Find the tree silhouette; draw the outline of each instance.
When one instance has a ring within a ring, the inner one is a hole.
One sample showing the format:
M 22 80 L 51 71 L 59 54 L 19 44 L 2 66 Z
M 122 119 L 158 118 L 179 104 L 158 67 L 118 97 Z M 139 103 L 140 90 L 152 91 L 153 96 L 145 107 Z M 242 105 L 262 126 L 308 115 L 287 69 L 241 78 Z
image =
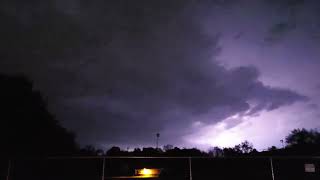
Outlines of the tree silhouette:
M 316 130 L 315 129 L 307 130 L 303 128 L 304 129 L 296 129 L 292 130 L 290 134 L 286 137 L 286 141 L 287 145 L 286 147 L 287 153 L 293 154 L 306 155 L 318 155 L 320 150 L 320 133 Z
M 86 146 L 80 149 L 80 151 L 79 155 L 84 156 L 99 156 L 104 155 L 104 151 L 102 149 L 98 149 L 92 145 L 86 145 Z
M 307 130 L 303 128 L 304 129 L 296 129 L 292 130 L 290 134 L 286 137 L 286 142 L 288 146 L 294 146 L 311 145 L 320 144 L 320 134 L 318 131 L 311 129 L 312 130 Z
M 235 146 L 234 149 L 241 154 L 242 152 L 242 154 L 246 154 L 250 153 L 254 151 L 253 145 L 249 142 L 247 141 L 245 141 L 240 144 Z
M 215 147 L 209 149 L 208 153 L 210 157 L 222 157 L 223 155 L 223 150 L 219 147 L 215 146 Z
M 106 155 L 111 156 L 121 156 L 123 154 L 120 148 L 115 146 L 111 147 L 106 153 Z
M 9 157 L 21 157 L 19 156 L 28 157 L 53 155 L 62 155 L 74 153 L 77 149 L 77 146 L 74 139 L 74 135 L 61 126 L 48 111 L 46 104 L 40 93 L 34 90 L 32 83 L 23 76 L 11 76 L 0 74 L 0 86 L 1 84 L 0 93 L 0 114 L 1 118 L 0 131 L 0 140 L 1 145 L 0 152 L 2 156 Z
M 163 150 L 166 151 L 170 150 L 174 148 L 173 145 L 169 144 L 163 146 Z

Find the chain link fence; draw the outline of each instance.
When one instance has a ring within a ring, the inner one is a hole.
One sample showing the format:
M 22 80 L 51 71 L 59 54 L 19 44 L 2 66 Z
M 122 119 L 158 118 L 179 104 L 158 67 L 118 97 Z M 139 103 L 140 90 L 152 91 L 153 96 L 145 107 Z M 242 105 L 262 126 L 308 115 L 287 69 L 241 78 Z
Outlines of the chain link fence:
M 135 175 L 137 169 L 158 169 L 161 174 L 157 177 L 150 177 L 150 179 L 185 180 L 208 180 L 206 179 L 227 180 L 241 179 L 248 180 L 320 180 L 320 157 L 248 157 L 226 158 L 187 157 L 107 157 L 99 156 L 97 157 L 59 157 L 43 159 L 29 159 L 1 160 L 0 165 L 0 178 L 4 180 L 68 180 L 72 179 L 83 180 L 131 179 L 138 179 Z

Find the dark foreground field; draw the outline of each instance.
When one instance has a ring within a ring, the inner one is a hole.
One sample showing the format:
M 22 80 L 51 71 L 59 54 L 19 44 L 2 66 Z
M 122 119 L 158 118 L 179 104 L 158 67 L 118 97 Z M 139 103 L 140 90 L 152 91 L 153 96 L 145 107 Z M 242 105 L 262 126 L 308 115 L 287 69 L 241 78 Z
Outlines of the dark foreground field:
M 112 179 L 118 177 L 129 176 L 133 176 L 135 169 L 144 168 L 157 168 L 161 169 L 161 176 L 157 179 L 180 180 L 190 179 L 190 174 L 193 180 L 203 180 L 207 179 L 224 180 L 244 179 L 245 180 L 272 180 L 272 168 L 270 158 L 191 158 L 191 165 L 188 158 L 104 158 L 99 157 L 95 158 L 76 158 L 36 160 L 12 160 L 8 169 L 9 162 L 6 160 L 2 160 L 0 166 L 0 179 L 13 180 L 69 180 L 73 179 L 80 180 L 93 180 Z M 272 160 L 274 180 L 320 180 L 320 159 L 316 158 L 273 158 Z M 305 172 L 305 164 L 313 164 L 315 168 L 315 172 Z

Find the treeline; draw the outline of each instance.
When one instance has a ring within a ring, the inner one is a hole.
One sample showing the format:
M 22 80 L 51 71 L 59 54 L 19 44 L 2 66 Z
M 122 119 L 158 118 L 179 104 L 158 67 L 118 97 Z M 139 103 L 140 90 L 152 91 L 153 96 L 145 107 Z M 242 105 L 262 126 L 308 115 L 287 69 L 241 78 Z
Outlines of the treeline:
M 103 150 L 94 148 L 94 146 L 87 146 L 81 149 L 81 155 L 94 156 L 99 156 L 103 155 L 110 156 L 166 156 L 179 157 L 183 156 L 186 157 L 190 156 L 205 157 L 237 157 L 242 156 L 246 157 L 251 156 L 320 156 L 320 133 L 315 129 L 308 130 L 306 129 L 295 129 L 286 137 L 285 141 L 286 145 L 282 148 L 278 148 L 274 146 L 270 147 L 266 150 L 258 152 L 249 141 L 245 141 L 233 147 L 224 148 L 216 147 L 211 148 L 207 151 L 202 151 L 198 149 L 194 148 L 189 149 L 187 148 L 179 148 L 172 145 L 166 145 L 161 148 L 156 148 L 150 147 L 139 149 L 141 148 L 136 148 L 132 151 L 122 150 L 118 147 L 113 147 L 108 150 L 104 152 Z
M 113 147 L 106 151 L 105 152 L 101 149 L 97 149 L 93 146 L 90 145 L 85 147 L 80 150 L 80 155 L 95 156 L 99 156 L 103 155 L 110 156 L 152 156 L 159 157 L 157 156 L 176 157 L 186 157 L 190 156 L 203 157 L 220 157 L 252 155 L 259 153 L 248 141 L 246 141 L 232 148 L 224 148 L 214 147 L 207 151 L 202 151 L 196 148 L 183 148 L 175 147 L 172 145 L 166 145 L 161 148 L 148 147 L 140 148 L 135 148 L 133 151 L 123 150 L 119 147 Z
M 295 129 L 287 136 L 285 141 L 286 145 L 282 148 L 271 147 L 265 151 L 259 152 L 254 148 L 252 144 L 246 141 L 231 148 L 226 148 L 214 147 L 205 152 L 195 148 L 188 149 L 175 147 L 172 145 L 166 145 L 162 148 L 145 147 L 144 149 L 136 148 L 132 151 L 123 150 L 118 147 L 113 147 L 106 151 L 101 149 L 98 149 L 93 146 L 86 146 L 82 148 L 76 143 L 74 134 L 63 127 L 47 109 L 47 104 L 39 92 L 34 90 L 32 83 L 23 76 L 11 76 L 0 74 L 0 114 L 1 118 L 0 125 L 0 141 L 1 145 L 0 152 L 0 158 L 25 157 L 69 156 L 98 156 L 102 155 L 113 156 L 192 156 L 215 157 L 252 156 L 269 156 L 304 155 L 313 156 L 320 155 L 320 134 L 317 130 Z

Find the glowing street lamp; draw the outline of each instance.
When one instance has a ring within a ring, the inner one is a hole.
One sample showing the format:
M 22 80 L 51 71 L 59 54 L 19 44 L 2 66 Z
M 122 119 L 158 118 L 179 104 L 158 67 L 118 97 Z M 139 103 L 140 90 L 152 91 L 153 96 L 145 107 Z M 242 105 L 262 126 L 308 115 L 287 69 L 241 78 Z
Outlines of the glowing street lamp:
M 148 177 L 152 178 L 150 177 L 158 177 L 160 174 L 161 170 L 159 169 L 152 169 L 144 168 L 142 169 L 137 169 L 135 170 L 135 174 L 140 177 L 144 177 L 144 178 Z

